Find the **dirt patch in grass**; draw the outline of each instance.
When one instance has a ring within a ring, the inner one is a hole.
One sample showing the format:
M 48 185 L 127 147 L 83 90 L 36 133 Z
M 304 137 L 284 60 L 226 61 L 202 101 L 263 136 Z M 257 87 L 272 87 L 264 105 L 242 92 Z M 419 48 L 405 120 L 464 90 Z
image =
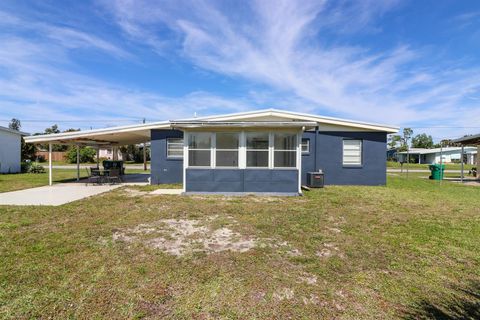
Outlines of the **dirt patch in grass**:
M 142 244 L 148 247 L 161 250 L 166 253 L 177 256 L 183 256 L 195 252 L 204 252 L 208 254 L 225 251 L 241 252 L 245 252 L 256 246 L 256 238 L 242 235 L 227 227 L 223 227 L 215 229 L 208 225 L 211 219 L 198 220 L 178 219 L 163 219 L 153 223 L 147 224 L 141 224 L 129 229 L 115 231 L 112 236 L 114 241 L 118 241 L 135 244 Z

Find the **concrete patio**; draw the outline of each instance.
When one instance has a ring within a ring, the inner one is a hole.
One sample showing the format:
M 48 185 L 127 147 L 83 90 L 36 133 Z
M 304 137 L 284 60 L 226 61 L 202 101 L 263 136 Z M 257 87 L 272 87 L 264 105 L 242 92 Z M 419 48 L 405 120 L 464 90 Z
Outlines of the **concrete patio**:
M 0 205 L 19 205 L 23 206 L 32 205 L 38 205 L 57 206 L 89 197 L 113 190 L 122 186 L 122 184 L 114 185 L 108 185 L 86 186 L 85 183 L 62 183 L 51 186 L 46 186 L 21 190 L 9 192 L 0 193 Z
M 87 179 L 83 179 L 66 183 L 60 183 L 49 186 L 45 186 L 9 192 L 0 193 L 0 205 L 19 205 L 23 206 L 32 205 L 38 205 L 57 206 L 61 205 L 93 196 L 119 188 L 123 186 L 144 185 L 148 185 L 149 174 L 127 174 L 122 177 L 122 183 L 112 185 L 110 184 L 86 184 Z

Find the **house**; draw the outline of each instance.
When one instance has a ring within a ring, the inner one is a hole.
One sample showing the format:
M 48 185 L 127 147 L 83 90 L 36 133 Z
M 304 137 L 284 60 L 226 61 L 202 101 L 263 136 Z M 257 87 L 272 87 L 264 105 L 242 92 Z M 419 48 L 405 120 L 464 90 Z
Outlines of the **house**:
M 98 151 L 98 156 L 100 159 L 117 160 L 123 160 L 123 156 L 121 152 L 121 151 L 116 148 L 112 147 L 113 148 L 100 148 Z
M 301 185 L 306 183 L 307 172 L 323 170 L 326 184 L 335 185 L 384 185 L 386 181 L 386 144 L 387 134 L 398 132 L 398 127 L 271 109 L 224 115 L 168 121 L 112 128 L 29 137 L 27 141 L 33 143 L 59 143 L 98 146 L 102 147 L 151 142 L 151 184 L 182 183 L 185 193 L 268 193 L 297 194 L 301 193 Z
M 480 134 L 475 134 L 477 135 L 472 135 L 457 139 L 452 141 L 461 145 L 463 149 L 472 148 L 476 149 L 476 151 L 472 157 L 471 156 L 472 161 L 471 164 L 473 164 L 477 166 L 477 168 L 480 168 Z
M 21 171 L 21 137 L 29 135 L 26 133 L 0 126 L 0 173 L 17 173 Z
M 462 156 L 462 147 L 446 147 L 444 148 L 435 148 L 431 149 L 417 148 L 413 148 L 409 149 L 408 154 L 411 160 L 415 161 L 417 163 L 431 164 L 448 163 L 460 163 Z M 469 164 L 475 163 L 477 151 L 477 147 L 464 147 L 464 163 Z M 397 157 L 399 162 L 407 162 L 407 150 L 402 152 L 398 152 Z

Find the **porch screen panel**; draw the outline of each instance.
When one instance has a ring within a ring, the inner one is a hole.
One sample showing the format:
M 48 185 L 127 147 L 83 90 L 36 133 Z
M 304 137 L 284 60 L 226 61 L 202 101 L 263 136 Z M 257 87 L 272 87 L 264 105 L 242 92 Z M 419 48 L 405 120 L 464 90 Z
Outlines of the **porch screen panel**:
M 274 167 L 296 167 L 297 135 L 292 133 L 274 133 Z
M 188 149 L 189 155 L 189 166 L 196 167 L 209 167 L 211 164 L 211 133 L 190 133 Z
M 246 132 L 247 154 L 247 167 L 268 167 L 269 157 L 269 134 L 266 132 Z
M 238 167 L 239 161 L 239 133 L 216 133 L 216 167 Z

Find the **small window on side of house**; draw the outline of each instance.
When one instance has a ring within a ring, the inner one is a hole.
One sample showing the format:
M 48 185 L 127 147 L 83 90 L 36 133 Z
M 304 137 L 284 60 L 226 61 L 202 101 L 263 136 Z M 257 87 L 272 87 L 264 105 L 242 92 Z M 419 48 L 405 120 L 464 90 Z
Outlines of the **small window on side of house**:
M 310 139 L 306 138 L 303 138 L 302 141 L 301 146 L 301 150 L 302 154 L 309 154 L 310 152 Z
M 183 144 L 184 146 L 183 138 L 167 138 L 167 158 L 176 158 L 178 159 L 183 158 Z
M 352 139 L 347 139 L 343 140 L 343 165 L 346 166 L 361 166 L 362 164 L 362 140 Z

